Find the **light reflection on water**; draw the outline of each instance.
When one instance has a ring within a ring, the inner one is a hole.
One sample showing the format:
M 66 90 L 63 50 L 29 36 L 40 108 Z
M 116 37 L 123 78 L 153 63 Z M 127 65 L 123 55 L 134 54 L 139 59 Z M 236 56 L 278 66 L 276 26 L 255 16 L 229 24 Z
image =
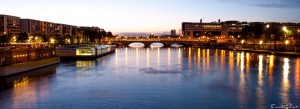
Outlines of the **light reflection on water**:
M 0 107 L 3 108 L 270 108 L 270 104 L 291 104 L 300 106 L 300 58 L 291 58 L 251 53 L 213 49 L 187 48 L 118 48 L 115 53 L 106 56 L 92 61 L 80 61 L 62 62 L 57 66 L 45 67 L 45 68 L 13 77 L 5 78 L 1 78 Z

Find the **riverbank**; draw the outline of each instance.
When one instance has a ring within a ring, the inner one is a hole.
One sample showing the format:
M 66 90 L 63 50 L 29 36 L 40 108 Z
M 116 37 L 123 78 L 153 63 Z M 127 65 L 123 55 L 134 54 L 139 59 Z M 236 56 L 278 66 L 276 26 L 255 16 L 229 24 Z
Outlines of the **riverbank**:
M 268 50 L 261 50 L 247 49 L 242 48 L 240 49 L 231 49 L 237 51 L 251 52 L 258 53 L 269 54 L 276 55 L 285 56 L 300 57 L 300 53 L 298 52 L 279 52 Z

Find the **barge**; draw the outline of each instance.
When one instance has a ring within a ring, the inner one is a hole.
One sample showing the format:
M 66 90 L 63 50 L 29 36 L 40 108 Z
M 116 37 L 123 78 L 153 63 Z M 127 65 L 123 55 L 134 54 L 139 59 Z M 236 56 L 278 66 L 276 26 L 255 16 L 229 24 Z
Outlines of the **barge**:
M 59 56 L 63 59 L 74 59 L 72 58 L 81 59 L 94 59 L 111 53 L 115 52 L 115 46 L 111 45 L 79 45 L 77 46 L 67 46 L 61 47 L 56 49 L 57 56 Z
M 0 48 L 0 77 L 4 77 L 18 74 L 23 72 L 32 70 L 51 65 L 56 64 L 60 62 L 60 58 L 56 56 L 55 55 L 55 48 L 38 48 L 20 47 L 2 47 L 4 48 Z

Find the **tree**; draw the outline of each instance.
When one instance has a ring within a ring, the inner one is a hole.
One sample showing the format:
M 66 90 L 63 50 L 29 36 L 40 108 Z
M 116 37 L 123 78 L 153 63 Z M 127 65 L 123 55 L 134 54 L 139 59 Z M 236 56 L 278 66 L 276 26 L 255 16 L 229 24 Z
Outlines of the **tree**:
M 44 34 L 39 35 L 41 36 L 42 42 L 49 42 L 50 38 L 46 35 Z
M 246 26 L 242 29 L 242 33 L 241 38 L 247 41 L 253 37 L 254 36 L 253 32 L 252 27 L 248 26 Z
M 261 36 L 263 35 L 264 31 L 264 25 L 261 23 L 255 23 L 252 27 L 251 25 L 254 36 L 255 39 L 261 39 L 262 37 Z
M 88 36 L 86 37 L 90 40 L 89 41 L 94 43 L 97 38 L 98 40 L 97 36 L 97 32 L 92 30 L 88 28 L 84 30 L 83 35 L 86 36 Z
M 101 29 L 100 34 L 102 36 L 107 36 L 107 34 L 105 30 L 103 29 Z
M 253 42 L 257 42 L 254 40 L 261 39 L 262 39 L 261 35 L 262 36 L 264 32 L 264 25 L 260 23 L 255 23 L 249 26 L 245 26 L 242 30 L 242 38 L 246 40 L 246 41 L 248 40 L 252 40 Z
M 113 37 L 113 35 L 111 31 L 110 31 L 108 32 L 107 33 L 108 38 L 109 37 Z
M 17 38 L 18 41 L 23 42 L 27 42 L 25 41 L 29 38 L 27 33 L 25 32 L 21 32 L 23 33 L 19 33 L 19 36 Z
M 300 44 L 300 30 L 298 30 L 295 32 L 294 39 L 296 40 L 296 44 Z
M 3 46 L 4 43 L 9 43 L 9 42 L 11 38 L 9 35 L 0 35 L 0 42 Z
M 64 39 L 63 39 L 62 35 L 58 34 L 53 35 L 55 36 L 55 40 L 56 40 L 58 44 L 63 44 L 64 43 Z
M 272 39 L 270 40 L 274 41 L 274 46 L 275 44 L 274 48 L 275 47 L 274 49 L 276 49 L 276 45 L 277 41 L 282 41 L 283 39 L 282 34 L 283 36 L 283 31 L 281 30 L 282 29 L 273 25 L 270 25 L 269 28 L 266 29 L 266 31 L 265 35 L 267 39 Z

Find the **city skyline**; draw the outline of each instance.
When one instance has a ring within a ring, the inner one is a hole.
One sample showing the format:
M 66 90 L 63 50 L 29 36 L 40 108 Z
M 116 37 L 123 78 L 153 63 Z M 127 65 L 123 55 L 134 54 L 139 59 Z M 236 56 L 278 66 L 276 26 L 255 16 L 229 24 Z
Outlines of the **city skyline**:
M 151 33 L 169 31 L 172 29 L 180 30 L 182 22 L 199 22 L 199 20 L 203 18 L 203 22 L 214 22 L 221 18 L 221 21 L 232 20 L 252 22 L 258 21 L 261 22 L 294 22 L 299 23 L 300 19 L 300 14 L 298 13 L 300 2 L 296 0 L 283 1 L 281 0 L 255 0 L 251 1 L 241 0 L 203 0 L 199 1 L 193 0 L 186 1 L 180 0 L 166 0 L 162 1 L 154 0 L 149 1 L 129 0 L 125 1 L 117 0 L 113 0 L 107 1 L 103 0 L 99 1 L 93 0 L 88 1 L 74 0 L 57 1 L 59 0 L 48 1 L 44 0 L 38 1 L 29 0 L 25 1 L 18 0 L 4 1 L 1 0 L 0 9 L 0 14 L 4 14 L 18 16 L 25 18 L 37 19 L 45 21 L 56 22 L 73 25 L 92 26 L 97 26 L 101 28 L 104 28 L 116 34 L 123 32 L 153 32 Z

